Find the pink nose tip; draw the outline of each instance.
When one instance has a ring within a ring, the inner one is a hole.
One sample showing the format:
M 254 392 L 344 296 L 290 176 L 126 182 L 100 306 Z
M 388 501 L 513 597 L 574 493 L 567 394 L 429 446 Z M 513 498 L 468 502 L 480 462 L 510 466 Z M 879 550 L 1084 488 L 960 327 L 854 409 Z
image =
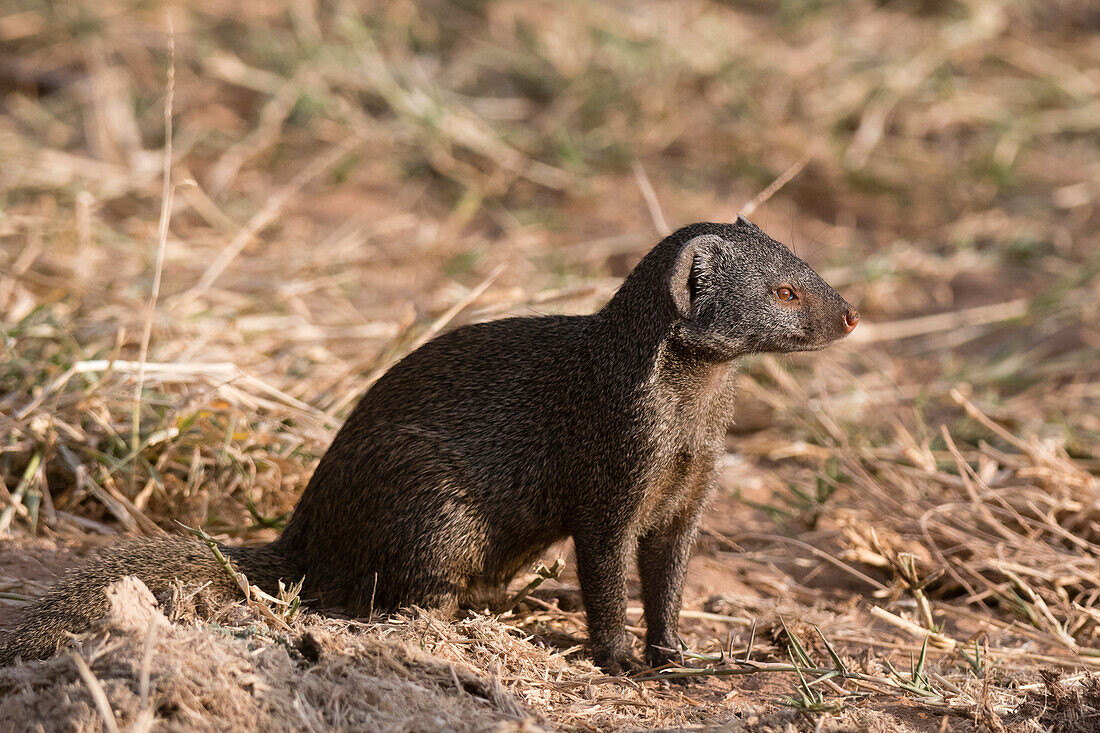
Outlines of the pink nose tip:
M 860 319 L 859 313 L 853 309 L 849 309 L 844 316 L 844 323 L 846 332 L 849 333 L 856 327 Z

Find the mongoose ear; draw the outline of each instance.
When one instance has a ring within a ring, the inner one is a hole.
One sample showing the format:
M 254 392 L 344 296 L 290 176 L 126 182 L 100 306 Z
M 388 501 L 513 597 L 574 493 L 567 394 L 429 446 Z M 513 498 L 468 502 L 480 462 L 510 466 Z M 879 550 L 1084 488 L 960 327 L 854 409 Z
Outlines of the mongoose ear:
M 699 283 L 700 276 L 704 275 L 709 259 L 709 255 L 714 244 L 723 240 L 714 235 L 700 235 L 683 244 L 677 254 L 668 276 L 668 288 L 674 307 L 681 318 L 687 317 L 690 313 Z

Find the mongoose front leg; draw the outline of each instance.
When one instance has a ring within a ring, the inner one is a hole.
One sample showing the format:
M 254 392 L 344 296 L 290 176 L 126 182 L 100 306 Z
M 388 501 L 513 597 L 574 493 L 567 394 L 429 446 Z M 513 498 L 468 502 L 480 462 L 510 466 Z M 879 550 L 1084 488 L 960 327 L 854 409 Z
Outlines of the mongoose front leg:
M 574 534 L 574 539 L 581 593 L 586 612 L 589 637 L 594 662 L 610 674 L 620 674 L 635 665 L 629 637 L 625 629 L 627 593 L 626 576 L 630 543 L 626 538 L 605 533 L 586 533 Z
M 688 564 L 698 522 L 698 510 L 676 518 L 669 525 L 639 538 L 637 555 L 647 629 L 645 654 L 646 662 L 650 667 L 657 667 L 679 657 L 673 650 L 679 650 L 678 624 L 682 601 L 682 593 Z

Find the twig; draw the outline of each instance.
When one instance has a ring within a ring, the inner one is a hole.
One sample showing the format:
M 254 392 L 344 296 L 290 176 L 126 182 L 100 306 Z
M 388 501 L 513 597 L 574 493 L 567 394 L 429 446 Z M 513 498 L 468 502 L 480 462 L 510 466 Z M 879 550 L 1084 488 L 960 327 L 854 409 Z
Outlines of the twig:
M 367 389 L 380 379 L 404 354 L 414 351 L 432 338 L 463 310 L 479 298 L 492 283 L 504 270 L 506 266 L 502 263 L 490 273 L 480 284 L 470 291 L 433 322 L 407 349 L 396 354 L 391 358 L 377 365 L 367 378 L 365 382 L 359 390 L 351 392 L 348 397 L 343 400 L 339 401 L 328 410 L 327 414 L 329 418 L 336 414 L 351 400 L 357 398 L 360 393 Z
M 35 452 L 28 463 L 19 484 L 11 494 L 11 501 L 0 513 L 0 535 L 7 532 L 13 519 L 17 506 L 23 507 L 22 499 L 39 470 L 41 464 L 42 452 Z
M 758 207 L 764 203 L 802 171 L 812 158 L 811 153 L 807 152 L 797 161 L 785 170 L 770 184 L 742 207 L 738 213 L 746 217 L 750 216 Z
M 909 633 L 918 638 L 927 638 L 931 644 L 947 651 L 954 650 L 958 644 L 955 640 L 942 634 L 922 627 L 915 623 L 889 612 L 877 606 L 871 606 L 871 615 L 895 626 Z
M 171 178 L 172 150 L 172 125 L 175 73 L 175 52 L 174 31 L 170 12 L 166 15 L 169 59 L 164 110 L 165 142 L 163 154 L 162 193 L 161 209 L 158 226 L 158 235 L 152 288 L 143 329 L 138 362 L 139 366 L 134 391 L 131 432 L 131 450 L 136 453 L 139 449 L 140 429 L 141 399 L 153 320 L 160 288 L 173 194 Z M 136 486 L 137 474 L 135 470 L 131 475 L 131 487 Z
M 1027 314 L 1030 302 L 1026 297 L 1010 301 L 926 316 L 889 322 L 862 324 L 848 340 L 852 343 L 864 344 L 905 339 L 955 329 L 985 325 L 1015 319 Z
M 207 532 L 200 528 L 192 528 L 177 521 L 179 525 L 206 544 L 238 589 L 242 592 L 246 604 L 257 611 L 267 620 L 282 631 L 289 631 L 290 627 L 283 619 L 276 615 L 268 604 L 272 602 L 279 602 L 279 599 L 275 599 L 257 587 L 250 585 L 245 574 L 236 570 L 230 559 L 223 554 L 219 545 Z
M 86 662 L 79 654 L 74 652 L 72 656 L 75 665 L 81 677 L 87 686 L 101 718 L 108 733 L 119 733 L 118 723 L 111 708 L 109 701 L 101 684 L 95 676 Z
M 565 567 L 564 561 L 559 557 L 549 568 L 540 563 L 535 572 L 535 577 L 523 588 L 516 593 L 499 611 L 497 615 L 503 615 L 511 611 L 526 597 L 548 579 L 558 579 Z
M 696 620 L 709 621 L 747 628 L 752 628 L 756 622 L 752 619 L 689 609 L 682 609 L 679 613 L 680 618 Z M 642 614 L 644 610 L 640 607 L 627 607 L 627 614 Z
M 142 713 L 151 712 L 149 705 L 151 667 L 157 633 L 161 620 L 160 614 L 153 614 L 151 622 L 147 631 L 143 646 L 143 655 L 139 681 L 140 704 Z
M 759 533 L 741 533 L 736 536 L 768 541 L 781 541 L 801 548 L 808 551 L 816 557 L 833 565 L 870 585 L 880 591 L 888 590 L 887 586 L 838 559 L 814 546 L 796 539 L 779 535 Z
M 952 399 L 958 404 L 964 408 L 968 415 L 979 422 L 989 430 L 1026 455 L 1030 455 L 1032 451 L 1028 445 L 989 418 L 957 389 L 953 388 L 949 393 Z
M 345 156 L 355 150 L 363 142 L 358 138 L 354 138 L 331 148 L 298 173 L 290 182 L 270 195 L 264 208 L 255 214 L 208 267 L 195 285 L 171 299 L 170 306 L 177 309 L 187 305 L 207 292 L 252 239 L 275 220 L 289 199 L 307 184 L 330 168 Z
M 665 218 L 658 198 L 651 182 L 640 161 L 634 159 L 632 167 L 635 179 L 645 202 L 656 230 L 663 237 L 668 236 L 672 231 Z

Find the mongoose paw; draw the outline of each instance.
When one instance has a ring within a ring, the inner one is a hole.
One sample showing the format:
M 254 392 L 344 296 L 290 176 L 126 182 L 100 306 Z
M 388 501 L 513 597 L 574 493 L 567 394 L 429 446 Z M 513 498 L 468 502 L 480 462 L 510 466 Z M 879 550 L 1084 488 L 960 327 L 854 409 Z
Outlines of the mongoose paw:
M 673 640 L 664 642 L 647 644 L 645 652 L 645 661 L 649 668 L 656 668 L 665 666 L 671 663 L 679 666 L 683 666 L 685 661 L 680 653 L 674 650 L 680 649 L 680 644 L 678 640 Z
M 618 676 L 641 670 L 642 666 L 632 649 L 629 636 L 625 632 L 611 644 L 593 646 L 593 662 L 609 675 Z
M 624 676 L 639 672 L 644 669 L 638 658 L 631 654 L 601 660 L 599 659 L 595 660 L 597 665 L 609 676 Z

